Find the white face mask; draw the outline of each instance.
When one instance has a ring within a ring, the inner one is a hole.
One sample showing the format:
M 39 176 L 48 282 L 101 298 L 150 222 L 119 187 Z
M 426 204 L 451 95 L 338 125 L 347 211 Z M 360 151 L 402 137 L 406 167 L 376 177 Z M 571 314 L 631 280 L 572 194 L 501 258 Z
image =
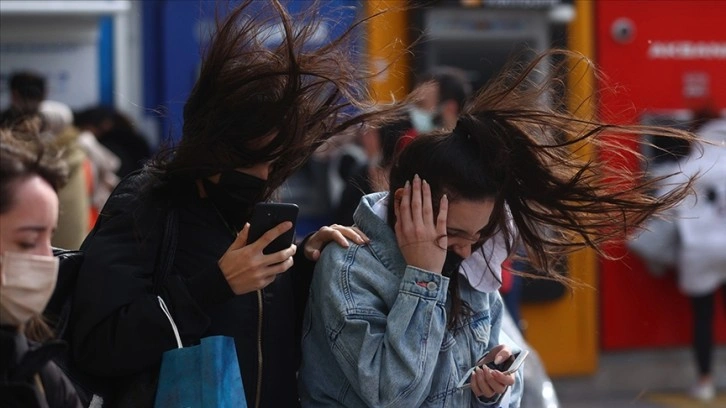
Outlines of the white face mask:
M 418 133 L 427 133 L 432 131 L 435 129 L 434 118 L 434 114 L 431 112 L 425 111 L 415 107 L 410 108 L 410 115 L 411 123 Z
M 42 313 L 51 297 L 57 280 L 59 263 L 57 257 L 21 253 L 5 252 L 0 258 L 0 272 L 1 276 L 0 289 L 0 324 L 4 325 L 19 326 L 25 323 L 34 316 Z

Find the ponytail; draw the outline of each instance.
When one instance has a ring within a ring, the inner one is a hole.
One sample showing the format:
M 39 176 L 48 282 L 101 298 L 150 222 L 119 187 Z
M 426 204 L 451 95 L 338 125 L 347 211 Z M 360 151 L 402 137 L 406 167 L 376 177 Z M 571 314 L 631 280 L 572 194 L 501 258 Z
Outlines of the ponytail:
M 579 117 L 557 101 L 564 96 L 565 77 L 573 65 L 584 64 L 594 70 L 591 62 L 578 54 L 562 50 L 553 50 L 539 56 L 525 67 L 509 66 L 468 101 L 453 131 L 420 136 L 404 149 L 392 167 L 390 191 L 394 191 L 417 174 L 430 182 L 434 204 L 443 193 L 452 201 L 459 199 L 473 200 L 494 199 L 496 204 L 488 225 L 482 233 L 483 239 L 497 233 L 503 234 L 510 249 L 517 240 L 521 240 L 533 265 L 547 277 L 564 280 L 557 272 L 560 257 L 585 247 L 592 248 L 605 258 L 613 258 L 603 250 L 603 243 L 620 238 L 637 228 L 649 217 L 674 206 L 689 193 L 691 182 L 685 183 L 664 196 L 656 198 L 649 195 L 655 185 L 667 176 L 645 181 L 639 169 L 633 169 L 587 155 L 582 147 L 588 145 L 619 157 L 644 162 L 644 157 L 630 145 L 644 135 L 666 136 L 689 141 L 695 138 L 689 132 L 663 127 L 614 125 Z M 544 64 L 551 60 L 559 60 L 557 64 Z

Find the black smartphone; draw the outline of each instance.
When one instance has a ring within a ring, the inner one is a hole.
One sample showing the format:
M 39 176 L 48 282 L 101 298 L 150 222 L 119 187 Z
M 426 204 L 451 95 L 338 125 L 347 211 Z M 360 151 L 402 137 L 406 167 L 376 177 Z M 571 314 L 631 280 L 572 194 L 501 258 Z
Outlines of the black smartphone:
M 288 203 L 280 203 L 262 202 L 255 205 L 253 211 L 250 221 L 250 228 L 247 242 L 251 243 L 256 241 L 266 232 L 283 222 L 288 221 L 293 222 L 293 227 L 289 230 L 277 238 L 264 248 L 263 253 L 268 254 L 280 251 L 288 248 L 294 243 L 296 221 L 299 209 L 296 204 Z

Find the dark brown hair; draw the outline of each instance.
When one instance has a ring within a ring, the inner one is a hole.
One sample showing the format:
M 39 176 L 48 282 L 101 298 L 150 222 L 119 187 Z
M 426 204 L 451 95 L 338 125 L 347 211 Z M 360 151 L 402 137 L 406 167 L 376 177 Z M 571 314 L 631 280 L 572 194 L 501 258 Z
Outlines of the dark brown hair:
M 396 111 L 394 106 L 374 110 L 365 87 L 366 74 L 360 68 L 352 53 L 353 34 L 362 21 L 354 24 L 341 35 L 323 44 L 316 44 L 314 39 L 321 20 L 316 1 L 299 14 L 291 15 L 279 1 L 273 0 L 261 7 L 253 7 L 254 1 L 248 0 L 232 9 L 223 20 L 217 22 L 217 28 L 204 55 L 199 77 L 184 107 L 183 134 L 179 145 L 163 152 L 151 166 L 171 177 L 197 178 L 232 169 L 275 160 L 268 182 L 267 197 L 319 147 L 332 136 L 363 122 L 372 120 L 388 111 Z
M 585 154 L 583 147 L 587 143 L 597 151 L 607 151 L 610 156 L 644 158 L 622 139 L 639 140 L 638 135 L 658 135 L 693 141 L 693 134 L 672 128 L 610 125 L 593 119 L 580 119 L 557 100 L 565 94 L 565 80 L 571 65 L 584 64 L 593 69 L 592 63 L 581 55 L 565 50 L 552 50 L 538 56 L 526 66 L 508 66 L 468 101 L 453 132 L 440 132 L 417 137 L 399 155 L 390 172 L 390 189 L 391 195 L 417 174 L 431 185 L 434 204 L 446 193 L 450 201 L 494 199 L 496 204 L 489 222 L 482 233 L 482 239 L 502 232 L 510 252 L 516 241 L 523 243 L 530 260 L 547 278 L 567 280 L 556 272 L 556 264 L 562 255 L 587 247 L 593 248 L 603 257 L 610 257 L 603 249 L 602 244 L 614 238 L 621 238 L 653 214 L 674 206 L 689 193 L 690 182 L 656 199 L 649 194 L 662 178 L 646 180 L 635 170 Z M 450 324 L 454 324 L 464 309 L 452 281 L 453 303 Z M 392 204 L 389 209 L 389 220 L 395 220 Z

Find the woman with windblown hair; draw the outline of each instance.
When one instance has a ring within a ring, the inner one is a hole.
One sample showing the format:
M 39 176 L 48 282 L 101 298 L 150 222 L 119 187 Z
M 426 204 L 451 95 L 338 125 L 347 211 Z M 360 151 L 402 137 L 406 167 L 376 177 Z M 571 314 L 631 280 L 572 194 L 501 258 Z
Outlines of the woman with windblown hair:
M 177 145 L 162 153 L 141 171 L 127 176 L 108 200 L 94 229 L 82 246 L 86 258 L 79 273 L 73 308 L 73 360 L 87 374 L 114 384 L 114 392 L 104 396 L 104 405 L 150 406 L 153 398 L 154 382 L 163 353 L 177 346 L 169 324 L 156 299 L 160 293 L 177 324 L 184 346 L 196 344 L 204 337 L 218 335 L 233 336 L 249 407 L 289 407 L 298 405 L 296 374 L 299 360 L 299 326 L 313 269 L 305 264 L 317 258 L 324 243 L 333 240 L 347 247 L 346 237 L 361 244 L 364 240 L 353 229 L 324 227 L 303 243 L 299 252 L 295 245 L 270 255 L 262 253 L 267 244 L 293 226 L 283 222 L 252 243 L 248 240 L 249 220 L 254 203 L 265 201 L 327 138 L 386 111 L 355 116 L 346 113 L 354 110 L 366 111 L 362 82 L 348 52 L 351 28 L 340 37 L 316 48 L 311 40 L 321 16 L 314 7 L 294 17 L 276 0 L 259 7 L 251 0 L 234 7 L 220 23 L 204 55 L 198 79 L 184 107 L 183 136 Z M 172 211 L 176 220 L 176 249 L 168 252 L 159 251 L 167 217 Z M 171 263 L 171 272 L 160 282 L 154 279 L 157 266 Z M 152 388 L 151 398 L 141 401 L 135 399 L 144 387 Z
M 577 147 L 584 143 L 629 154 L 636 153 L 609 142 L 605 135 L 665 135 L 688 139 L 693 136 L 673 129 L 617 126 L 579 119 L 551 98 L 560 94 L 568 62 L 590 63 L 578 55 L 562 50 L 542 54 L 524 68 L 509 67 L 468 101 L 453 131 L 439 131 L 417 137 L 398 154 L 389 173 L 390 191 L 364 196 L 354 216 L 355 223 L 372 241 L 367 245 L 327 246 L 316 266 L 303 327 L 303 361 L 300 376 L 302 406 L 391 407 L 497 406 L 518 407 L 522 388 L 520 371 L 509 375 L 484 365 L 489 362 L 499 363 L 520 350 L 500 331 L 503 305 L 496 288 L 503 259 L 521 243 L 535 266 L 554 279 L 565 279 L 554 272 L 558 257 L 588 246 L 603 254 L 602 244 L 635 228 L 649 215 L 675 205 L 687 193 L 688 183 L 657 200 L 649 196 L 653 181 L 640 185 L 623 169 L 613 172 L 606 163 L 585 157 Z M 551 58 L 563 61 L 542 74 L 536 68 Z M 478 366 L 468 378 L 469 367 Z

